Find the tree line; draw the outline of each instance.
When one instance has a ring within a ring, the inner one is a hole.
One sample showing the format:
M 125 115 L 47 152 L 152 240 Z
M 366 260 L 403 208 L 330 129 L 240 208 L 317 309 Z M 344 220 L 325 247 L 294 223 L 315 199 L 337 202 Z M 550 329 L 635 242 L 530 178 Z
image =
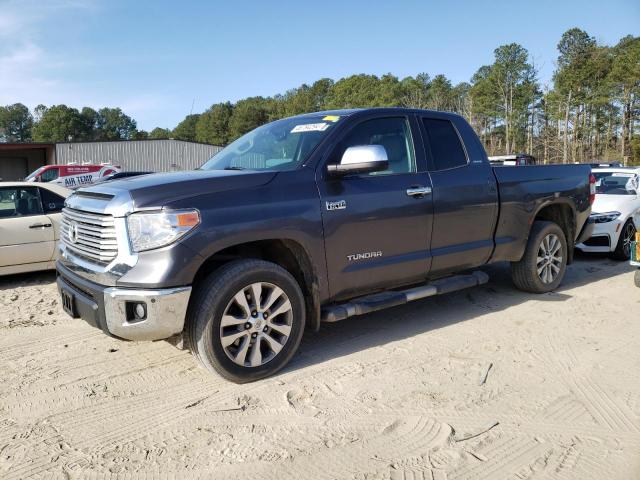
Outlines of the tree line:
M 479 68 L 469 81 L 454 84 L 444 75 L 419 74 L 401 79 L 391 74 L 381 76 L 357 74 L 336 81 L 324 78 L 271 97 L 250 97 L 234 102 L 217 103 L 202 113 L 187 115 L 174 129 L 156 128 L 149 132 L 137 129 L 136 122 L 117 108 L 92 109 L 87 106 L 80 110 L 62 105 L 47 107 L 40 105 L 31 112 L 22 104 L 0 107 L 0 140 L 13 142 L 36 141 L 40 142 L 159 138 L 169 138 L 225 145 L 252 129 L 269 121 L 306 112 L 344 108 L 400 106 L 452 111 L 463 115 L 477 132 L 490 155 L 523 152 L 531 154 L 548 163 L 623 160 L 630 164 L 640 164 L 640 37 L 626 36 L 613 46 L 601 45 L 584 30 L 573 28 L 564 33 L 559 41 L 556 65 L 550 85 L 541 85 L 536 65 L 525 48 L 515 42 L 495 48 L 493 63 Z

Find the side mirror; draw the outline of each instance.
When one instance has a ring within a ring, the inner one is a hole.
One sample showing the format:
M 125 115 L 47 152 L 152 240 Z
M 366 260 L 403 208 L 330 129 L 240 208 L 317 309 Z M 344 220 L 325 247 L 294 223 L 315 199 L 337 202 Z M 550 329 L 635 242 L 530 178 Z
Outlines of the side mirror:
M 361 173 L 368 173 L 387 170 L 389 165 L 388 158 L 385 148 L 381 145 L 363 145 L 361 146 L 353 146 L 346 149 L 339 164 L 331 165 L 326 166 L 328 173 L 333 176 L 343 176 L 348 174 Z

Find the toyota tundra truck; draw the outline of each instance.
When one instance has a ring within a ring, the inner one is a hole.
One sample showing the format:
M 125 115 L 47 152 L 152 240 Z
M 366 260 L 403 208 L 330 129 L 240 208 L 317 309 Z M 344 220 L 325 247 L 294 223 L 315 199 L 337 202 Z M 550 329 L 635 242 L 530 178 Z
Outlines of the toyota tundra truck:
M 388 307 L 485 283 L 489 277 L 477 267 L 496 262 L 510 262 L 514 286 L 527 292 L 542 293 L 557 289 L 573 256 L 574 245 L 590 236 L 592 226 L 588 221 L 595 188 L 589 165 L 491 166 L 479 139 L 463 117 L 450 113 L 409 109 L 362 109 L 312 113 L 274 121 L 241 136 L 195 171 L 146 175 L 79 189 L 65 201 L 56 281 L 65 311 L 120 339 L 147 341 L 171 338 L 189 348 L 204 367 L 238 383 L 256 380 L 279 371 L 295 354 L 305 329 L 318 330 L 322 322 L 334 322 Z

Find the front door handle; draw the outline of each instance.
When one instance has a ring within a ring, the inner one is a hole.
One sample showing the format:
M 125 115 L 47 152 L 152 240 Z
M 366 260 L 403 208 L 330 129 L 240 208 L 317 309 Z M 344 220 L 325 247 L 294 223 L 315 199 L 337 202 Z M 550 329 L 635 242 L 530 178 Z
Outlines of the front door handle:
M 432 193 L 432 188 L 427 186 L 428 187 L 417 186 L 415 187 L 407 188 L 406 193 L 408 196 L 417 197 L 422 197 L 426 195 L 428 195 Z
M 39 223 L 41 224 L 33 224 L 28 227 L 32 229 L 37 228 L 48 228 L 52 227 L 52 224 L 50 223 L 43 224 Z

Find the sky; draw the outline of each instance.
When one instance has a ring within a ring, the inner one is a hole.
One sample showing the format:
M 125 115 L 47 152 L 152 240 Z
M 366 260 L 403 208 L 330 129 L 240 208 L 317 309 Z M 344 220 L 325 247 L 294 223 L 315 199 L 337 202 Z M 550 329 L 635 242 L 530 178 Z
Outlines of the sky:
M 455 83 L 468 80 L 480 66 L 492 63 L 494 48 L 515 41 L 528 49 L 543 84 L 550 81 L 557 56 L 556 46 L 563 32 L 575 26 L 584 29 L 601 44 L 613 45 L 626 34 L 640 35 L 640 0 L 538 0 L 376 1 L 372 0 L 270 1 L 56 0 L 0 0 L 0 105 L 23 103 L 28 106 L 63 104 L 75 107 L 119 107 L 138 122 L 138 129 L 172 128 L 189 113 L 200 113 L 214 103 L 259 95 L 270 96 L 325 77 L 337 79 L 354 74 L 393 74 L 401 78 L 425 72 L 433 76 L 442 72 Z

